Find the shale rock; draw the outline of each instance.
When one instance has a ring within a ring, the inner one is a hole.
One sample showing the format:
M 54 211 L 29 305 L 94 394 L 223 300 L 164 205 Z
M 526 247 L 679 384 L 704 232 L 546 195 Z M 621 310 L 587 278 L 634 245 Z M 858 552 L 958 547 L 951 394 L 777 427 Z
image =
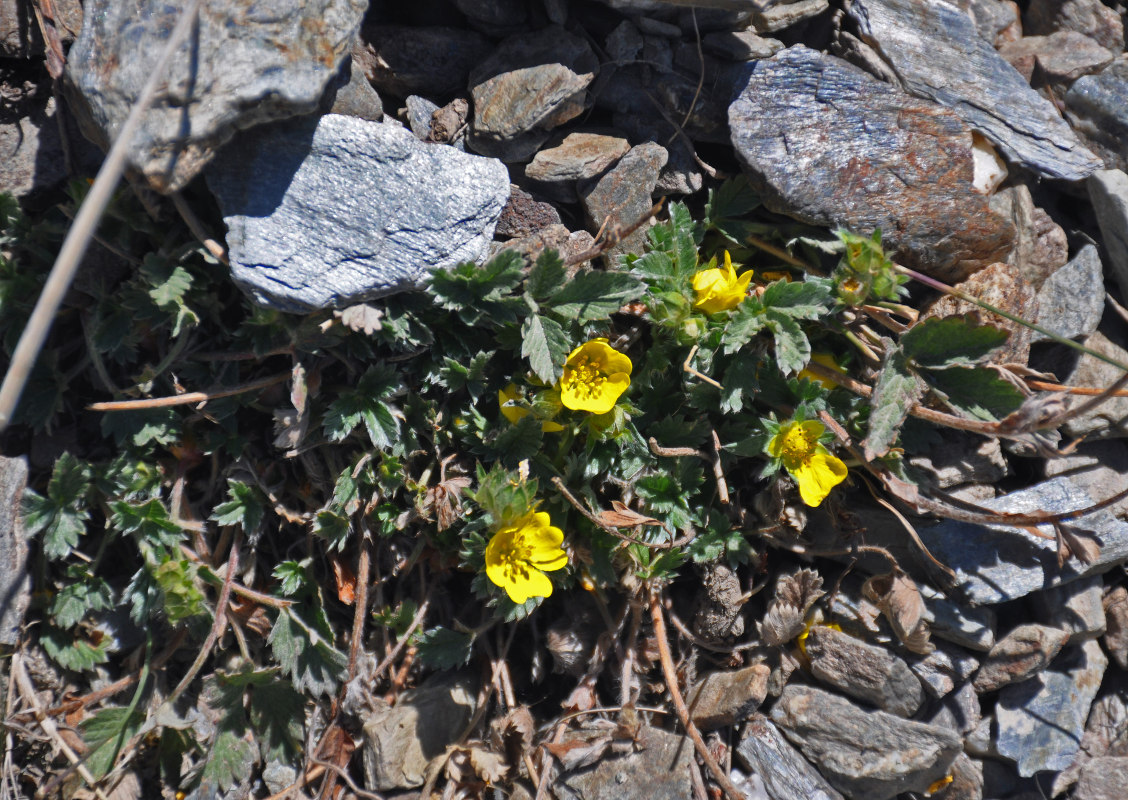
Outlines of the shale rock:
M 1084 76 L 1075 81 L 1065 96 L 1066 112 L 1076 131 L 1084 136 L 1104 160 L 1104 166 L 1109 169 L 1128 169 L 1128 57 L 1122 56 L 1097 73 Z
M 0 645 L 11 647 L 19 644 L 23 619 L 30 601 L 31 585 L 27 571 L 28 546 L 22 523 L 20 505 L 27 482 L 28 469 L 26 459 L 0 456 Z
M 343 306 L 419 285 L 430 271 L 484 258 L 509 191 L 508 173 L 500 162 L 462 153 L 453 148 L 422 144 L 402 126 L 327 114 L 324 118 L 281 123 L 242 135 L 222 152 L 208 172 L 208 183 L 217 196 L 227 225 L 232 272 L 235 280 L 259 302 L 288 312 Z
M 656 728 L 643 728 L 637 736 L 638 749 L 632 744 L 625 753 L 617 756 L 610 752 L 598 756 L 593 764 L 562 772 L 554 781 L 553 792 L 560 800 L 591 800 L 614 797 L 633 798 L 648 798 L 652 800 L 682 800 L 693 795 L 693 784 L 690 777 L 690 769 L 696 768 L 693 762 L 694 746 L 687 737 Z
M 358 54 L 365 76 L 376 89 L 401 97 L 416 94 L 437 98 L 464 90 L 471 70 L 490 54 L 492 46 L 487 38 L 472 31 L 445 27 L 423 27 L 392 25 L 374 25 L 363 28 L 362 38 L 365 43 Z
M 669 157 L 665 148 L 650 141 L 632 148 L 612 169 L 592 185 L 580 189 L 583 205 L 591 230 L 597 231 L 608 221 L 626 227 L 643 217 L 652 206 L 652 196 L 662 168 Z M 615 265 L 622 254 L 643 252 L 646 239 L 646 226 L 643 225 L 606 252 L 604 257 L 608 264 Z
M 857 699 L 899 716 L 909 717 L 918 709 L 923 699 L 923 692 L 920 682 L 904 661 L 885 648 L 867 643 L 845 633 L 825 626 L 813 626 L 806 641 L 806 650 L 814 677 Z
M 1105 249 L 1108 255 L 1110 272 L 1118 285 L 1121 303 L 1128 302 L 1128 176 L 1122 170 L 1100 170 L 1092 174 L 1087 183 L 1088 190 L 1104 240 Z
M 172 192 L 184 187 L 237 131 L 265 122 L 314 112 L 349 52 L 367 3 L 361 0 L 282 1 L 272 4 L 269 14 L 246 0 L 223 4 L 202 3 L 196 30 L 171 58 L 167 74 L 130 147 L 129 160 L 157 192 Z M 87 136 L 107 150 L 134 105 L 180 14 L 178 5 L 150 0 L 93 0 L 85 6 L 85 22 L 68 59 L 65 77 L 74 109 Z
M 618 136 L 593 133 L 576 132 L 568 135 L 555 147 L 540 150 L 525 168 L 525 175 L 530 187 L 550 198 L 562 202 L 575 202 L 578 198 L 576 187 L 579 182 L 597 178 L 606 172 L 631 149 L 627 140 Z
M 1089 437 L 1111 437 L 1122 438 L 1128 435 L 1128 397 L 1113 397 L 1091 410 L 1070 418 L 1061 428 L 1067 435 L 1076 438 Z M 1087 354 L 1083 354 L 1065 382 L 1069 385 L 1088 387 L 1107 387 L 1123 376 L 1123 371 L 1108 363 Z M 1083 341 L 1085 345 L 1095 351 L 1122 363 L 1128 363 L 1128 349 L 1111 340 L 1099 330 Z
M 1023 18 L 1025 31 L 1028 35 L 1041 35 L 1059 31 L 1072 31 L 1089 36 L 1105 47 L 1116 52 L 1124 51 L 1125 39 L 1121 15 L 1100 0 L 1031 0 Z
M 829 784 L 801 753 L 792 746 L 773 723 L 763 716 L 757 715 L 746 727 L 743 739 L 736 750 L 737 755 L 749 769 L 762 778 L 768 795 L 773 800 L 792 800 L 799 797 L 808 800 L 842 800 L 842 795 Z
M 1096 245 L 1086 244 L 1071 261 L 1053 273 L 1038 292 L 1035 302 L 1036 311 L 1033 322 L 1066 338 L 1084 340 L 1096 331 L 1104 312 L 1104 286 L 1102 265 Z M 1050 337 L 1032 331 L 1031 342 L 1047 341 Z
M 1019 626 L 1000 639 L 986 656 L 974 682 L 975 690 L 982 693 L 994 691 L 1010 684 L 1022 682 L 1045 669 L 1061 650 L 1070 636 L 1062 629 L 1040 624 L 1025 624 Z
M 694 722 L 700 730 L 710 730 L 744 721 L 760 706 L 767 694 L 767 684 L 770 673 L 770 668 L 761 663 L 740 670 L 712 672 L 703 677 L 686 699 Z

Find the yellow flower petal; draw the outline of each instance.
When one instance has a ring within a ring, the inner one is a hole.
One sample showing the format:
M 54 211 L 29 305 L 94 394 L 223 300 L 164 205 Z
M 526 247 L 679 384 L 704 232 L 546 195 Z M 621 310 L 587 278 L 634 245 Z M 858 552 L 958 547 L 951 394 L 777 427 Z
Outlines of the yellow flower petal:
M 527 569 L 511 579 L 504 587 L 511 600 L 518 605 L 525 603 L 531 597 L 550 597 L 553 590 L 552 582 L 543 572 L 533 569 Z
M 823 501 L 833 488 L 844 480 L 847 474 L 847 468 L 843 462 L 820 446 L 820 451 L 811 455 L 794 469 L 789 469 L 798 484 L 801 499 L 809 506 L 816 507 Z
M 528 415 L 530 410 L 515 404 L 522 398 L 515 383 L 510 383 L 506 388 L 498 391 L 498 401 L 501 412 L 511 424 L 516 424 L 523 418 Z
M 724 259 L 724 268 L 712 268 L 700 271 L 693 277 L 692 284 L 695 294 L 694 308 L 709 314 L 716 313 L 734 308 L 745 299 L 752 276 L 752 271 L 746 271 L 738 277 L 732 264 L 730 254 L 725 250 Z
M 628 356 L 608 346 L 606 339 L 593 339 L 573 350 L 565 363 L 560 384 L 562 404 L 569 409 L 601 414 L 611 410 L 628 387 L 633 366 Z
M 486 548 L 485 557 L 487 578 L 495 584 L 503 588 L 515 603 L 522 604 L 532 597 L 549 597 L 552 592 L 552 582 L 543 572 L 563 568 L 567 563 L 567 555 L 560 547 L 564 533 L 553 525 L 547 512 L 530 512 L 512 524 L 501 529 L 492 537 Z

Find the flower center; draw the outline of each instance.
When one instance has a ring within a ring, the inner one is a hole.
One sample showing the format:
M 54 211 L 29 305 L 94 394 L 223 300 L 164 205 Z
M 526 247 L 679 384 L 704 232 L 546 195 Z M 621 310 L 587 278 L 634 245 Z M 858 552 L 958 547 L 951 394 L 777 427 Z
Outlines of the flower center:
M 808 458 L 815 450 L 817 443 L 817 438 L 812 431 L 807 430 L 797 425 L 785 437 L 782 449 L 782 456 L 785 461 L 798 462 Z
M 530 547 L 514 542 L 510 547 L 503 550 L 497 554 L 507 576 L 527 578 L 530 573 L 530 560 L 533 552 Z
M 598 363 L 593 363 L 586 356 L 579 359 L 569 367 L 570 374 L 567 379 L 570 390 L 577 395 L 587 398 L 599 394 L 606 377 L 600 369 Z

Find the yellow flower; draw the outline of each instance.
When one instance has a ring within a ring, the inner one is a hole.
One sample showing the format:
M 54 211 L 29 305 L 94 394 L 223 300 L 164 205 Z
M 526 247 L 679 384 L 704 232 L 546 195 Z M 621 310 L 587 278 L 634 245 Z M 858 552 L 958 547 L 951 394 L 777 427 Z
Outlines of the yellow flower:
M 828 353 L 814 353 L 810 360 L 835 371 L 840 374 L 846 375 L 846 371 L 839 366 L 832 355 Z M 837 388 L 837 384 L 829 380 L 823 378 L 817 375 L 805 367 L 804 369 L 799 372 L 797 377 L 806 379 L 818 384 L 827 390 Z
M 515 383 L 510 383 L 503 389 L 498 391 L 498 400 L 501 413 L 512 424 L 516 424 L 530 413 L 529 409 L 518 404 L 523 396 Z M 550 420 L 543 420 L 541 426 L 542 432 L 558 432 L 564 430 L 563 426 Z
M 601 414 L 609 412 L 615 405 L 618 399 L 629 386 L 632 364 L 628 356 L 608 346 L 606 338 L 597 338 L 586 343 L 572 351 L 566 360 L 560 385 L 562 404 L 569 409 Z
M 567 555 L 560 547 L 564 532 L 550 524 L 549 513 L 531 511 L 512 524 L 502 528 L 492 537 L 485 551 L 486 575 L 493 583 L 503 588 L 514 603 L 523 604 L 531 597 L 549 597 L 552 593 L 552 583 L 545 572 L 561 569 L 567 564 Z
M 733 267 L 730 254 L 725 250 L 724 259 L 724 269 L 714 268 L 701 271 L 694 276 L 692 283 L 696 298 L 694 305 L 695 309 L 711 314 L 734 308 L 744 300 L 753 274 L 751 270 L 746 271 L 738 277 Z
M 812 507 L 818 506 L 835 486 L 845 479 L 847 472 L 845 464 L 818 442 L 826 428 L 815 420 L 800 421 L 792 421 L 784 424 L 768 443 L 767 450 L 771 456 L 782 459 L 783 466 L 797 482 L 802 501 Z

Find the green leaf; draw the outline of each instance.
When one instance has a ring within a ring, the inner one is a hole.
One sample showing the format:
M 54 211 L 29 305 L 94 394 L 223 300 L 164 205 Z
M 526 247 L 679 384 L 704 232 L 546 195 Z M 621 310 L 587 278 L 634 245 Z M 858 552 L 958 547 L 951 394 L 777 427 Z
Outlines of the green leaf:
M 92 472 L 90 466 L 76 458 L 68 452 L 64 452 L 56 461 L 53 468 L 52 476 L 48 484 L 47 496 L 61 506 L 74 506 L 78 504 L 84 499 L 90 483 Z
M 981 324 L 976 313 L 966 315 L 924 319 L 901 336 L 900 345 L 906 357 L 920 367 L 934 369 L 960 365 L 970 366 L 980 361 L 1007 341 L 1009 332 L 995 326 Z
M 774 308 L 770 308 L 765 311 L 766 324 L 774 335 L 776 364 L 784 376 L 797 373 L 805 367 L 811 356 L 811 350 L 809 342 L 798 322 Z
M 48 625 L 43 627 L 39 640 L 48 656 L 65 669 L 76 671 L 87 671 L 107 661 L 115 640 L 109 636 L 102 636 L 100 640 L 94 643 L 71 631 L 65 631 L 53 626 Z
M 674 244 L 673 255 L 678 277 L 689 280 L 697 270 L 699 261 L 698 250 L 698 244 L 701 239 L 702 228 L 693 219 L 691 213 L 686 205 L 680 202 L 674 202 L 669 205 L 669 219 L 673 229 L 673 240 Z
M 566 270 L 563 261 L 555 249 L 547 248 L 541 252 L 529 273 L 525 283 L 525 289 L 536 301 L 544 301 L 564 285 L 566 278 Z
M 154 408 L 104 413 L 101 418 L 101 428 L 104 435 L 113 438 L 119 446 L 128 445 L 139 448 L 152 444 L 163 445 L 175 443 L 180 437 L 179 416 L 173 408 Z
M 521 355 L 529 360 L 530 367 L 540 380 L 549 385 L 554 385 L 562 375 L 563 364 L 570 349 L 570 342 L 562 327 L 552 319 L 533 314 L 525 319 L 521 330 L 522 340 Z
M 474 638 L 472 634 L 458 632 L 441 626 L 420 633 L 416 639 L 418 658 L 425 664 L 437 669 L 454 669 L 462 666 L 470 660 Z
M 924 375 L 933 391 L 952 408 L 965 416 L 984 421 L 997 421 L 1018 410 L 1024 399 L 1017 387 L 1002 378 L 992 369 L 985 367 L 957 367 L 940 370 L 930 370 Z
M 885 455 L 895 442 L 912 406 L 923 396 L 925 386 L 922 380 L 910 369 L 904 356 L 899 350 L 891 348 L 886 357 L 874 391 L 867 435 L 863 443 L 866 459 L 871 460 Z
M 186 305 L 186 296 L 192 286 L 193 280 L 189 272 L 181 266 L 172 263 L 154 253 L 146 254 L 140 273 L 150 285 L 148 295 L 153 304 L 172 318 L 172 337 L 178 337 L 185 326 L 195 326 L 199 321 L 199 316 Z
M 322 510 L 317 512 L 311 524 L 311 529 L 314 534 L 326 540 L 331 549 L 342 551 L 351 533 L 351 526 L 348 518 L 327 510 Z
M 460 319 L 466 324 L 475 325 L 485 320 L 502 323 L 515 321 L 520 310 L 525 304 L 521 297 L 508 296 L 520 283 L 524 277 L 524 257 L 513 250 L 505 250 L 479 267 L 472 263 L 464 263 L 450 270 L 436 270 L 431 273 L 429 288 L 443 308 L 457 312 Z
M 300 753 L 303 740 L 303 724 L 306 699 L 286 682 L 274 679 L 267 683 L 255 686 L 252 690 L 249 716 L 252 728 L 267 760 L 288 761 Z
M 56 461 L 47 488 L 47 496 L 43 497 L 31 490 L 26 490 L 22 500 L 22 514 L 25 530 L 28 535 L 43 534 L 44 552 L 49 559 L 65 558 L 78 543 L 80 538 L 85 532 L 85 524 L 89 517 L 84 498 L 90 486 L 91 470 L 88 464 L 77 459 L 68 452 L 64 452 Z
M 126 534 L 131 534 L 151 546 L 159 545 L 166 548 L 177 547 L 184 537 L 184 533 L 176 522 L 171 520 L 167 510 L 159 499 L 153 499 L 144 503 L 134 504 L 119 501 L 110 504 L 112 511 L 111 522 L 116 529 Z
M 726 354 L 731 354 L 741 349 L 757 335 L 767 324 L 767 320 L 764 314 L 764 309 L 757 298 L 749 298 L 742 303 L 733 314 L 725 328 L 722 340 L 723 349 Z
M 280 591 L 284 596 L 292 596 L 298 593 L 310 580 L 307 570 L 310 563 L 310 558 L 302 561 L 288 560 L 278 564 L 273 571 L 273 577 L 281 582 Z
M 792 317 L 811 320 L 819 319 L 827 314 L 832 301 L 831 286 L 830 282 L 816 279 L 810 279 L 806 281 L 777 281 L 767 286 L 761 301 L 765 307 Z
M 289 675 L 296 689 L 315 695 L 332 695 L 348 659 L 326 640 L 332 632 L 312 628 L 300 620 L 291 606 L 281 610 L 268 639 L 275 657 L 285 673 Z
M 250 780 L 258 760 L 258 753 L 254 743 L 248 739 L 249 732 L 222 729 L 218 731 L 214 740 L 206 753 L 206 761 L 201 774 L 200 797 L 218 797 L 231 788 Z
M 633 262 L 631 266 L 632 270 L 648 281 L 661 284 L 676 278 L 676 270 L 674 262 L 668 253 L 661 250 L 652 250 Z
M 641 282 L 633 275 L 623 272 L 592 271 L 578 275 L 552 296 L 549 305 L 554 313 L 560 317 L 580 323 L 606 319 L 620 308 L 625 301 L 637 298 L 644 291 Z
M 210 518 L 220 525 L 239 525 L 245 533 L 257 532 L 265 513 L 265 506 L 258 490 L 241 481 L 228 479 L 228 500 L 218 505 Z
M 153 576 L 164 595 L 164 609 L 171 624 L 175 624 L 192 616 L 202 616 L 208 614 L 204 596 L 198 585 L 197 575 L 199 567 L 183 557 L 166 557 L 153 570 Z
M 135 708 L 131 714 L 130 709 L 125 707 L 112 707 L 103 709 L 80 723 L 84 740 L 90 749 L 85 763 L 95 778 L 99 779 L 109 773 L 113 766 L 112 760 L 119 754 L 126 743 L 139 732 L 145 720 L 144 711 Z
M 333 441 L 343 441 L 362 421 L 373 445 L 379 448 L 389 448 L 399 440 L 400 426 L 399 414 L 382 401 L 393 393 L 399 384 L 398 375 L 392 367 L 385 365 L 370 367 L 361 378 L 354 389 L 343 392 L 330 406 L 325 415 L 323 426 L 328 437 Z
M 723 182 L 720 187 L 709 190 L 705 213 L 705 218 L 711 226 L 715 226 L 720 220 L 744 216 L 761 206 L 760 196 L 751 186 L 746 176 L 742 174 Z
M 71 628 L 83 619 L 88 612 L 106 610 L 114 606 L 113 590 L 105 580 L 91 573 L 88 566 L 84 564 L 71 564 L 67 570 L 67 577 L 70 582 L 63 586 L 54 597 L 51 606 L 51 613 L 56 624 L 62 628 Z

